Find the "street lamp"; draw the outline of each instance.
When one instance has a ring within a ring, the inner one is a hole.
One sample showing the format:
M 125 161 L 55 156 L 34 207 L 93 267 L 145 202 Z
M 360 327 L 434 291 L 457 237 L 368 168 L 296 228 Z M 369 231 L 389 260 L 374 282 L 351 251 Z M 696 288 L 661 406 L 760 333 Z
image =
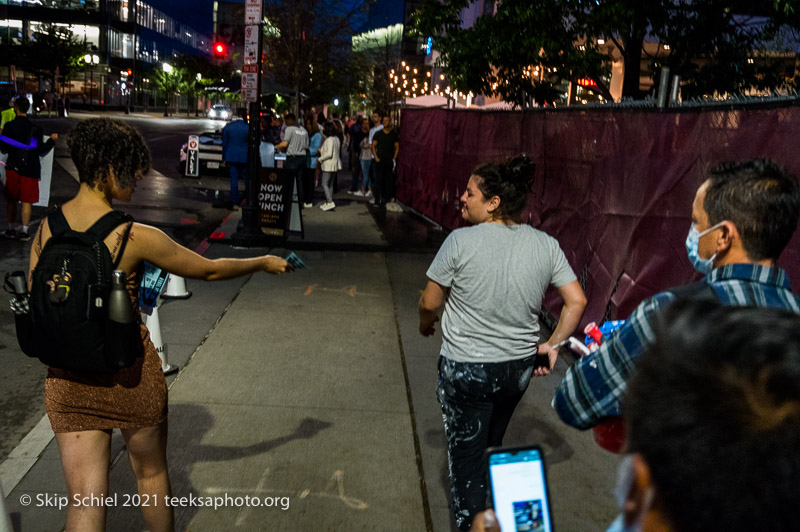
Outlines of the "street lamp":
M 93 70 L 95 65 L 99 64 L 99 57 L 94 54 L 86 54 L 84 57 L 84 62 L 90 66 L 90 109 L 93 109 Z
M 162 65 L 162 69 L 165 74 L 170 75 L 173 71 L 173 67 L 168 63 L 164 62 Z M 165 94 L 165 108 L 163 116 L 168 117 L 169 99 L 170 93 Z

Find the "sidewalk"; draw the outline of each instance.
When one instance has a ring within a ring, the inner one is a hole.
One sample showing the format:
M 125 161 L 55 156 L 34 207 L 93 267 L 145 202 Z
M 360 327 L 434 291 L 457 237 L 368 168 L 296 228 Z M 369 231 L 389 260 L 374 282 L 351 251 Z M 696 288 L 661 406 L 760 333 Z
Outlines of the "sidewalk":
M 280 277 L 264 275 L 217 283 L 187 282 L 193 298 L 164 304 L 159 312 L 170 361 L 182 367 L 170 388 L 170 436 L 168 452 L 174 496 L 187 498 L 176 510 L 176 531 L 279 530 L 453 531 L 448 501 L 446 450 L 440 411 L 435 397 L 436 359 L 442 338 L 422 338 L 416 330 L 416 303 L 437 244 L 430 234 L 413 236 L 422 242 L 401 251 L 384 237 L 389 232 L 416 234 L 420 223 L 410 214 L 379 213 L 373 218 L 365 203 L 339 192 L 336 211 L 304 210 L 306 241 L 289 240 L 286 248 L 295 249 L 310 268 Z M 548 404 L 566 366 L 560 362 L 553 377 L 535 380 L 512 421 L 505 444 L 537 442 L 545 448 L 556 522 L 562 530 L 598 530 L 612 521 L 616 511 L 611 492 L 617 459 L 599 449 L 588 435 L 561 426 Z M 37 496 L 66 494 L 55 441 L 46 441 L 49 425 L 45 421 L 38 437 L 45 449 L 19 449 L 12 456 L 33 466 L 12 489 L 4 488 L 15 530 L 56 531 L 64 527 L 65 510 L 37 505 Z M 118 502 L 108 513 L 108 531 L 144 530 L 139 508 L 121 506 L 137 489 L 118 433 L 112 440 L 113 463 L 109 485 Z M 254 256 L 258 251 L 232 249 L 225 240 L 237 225 L 238 211 L 225 221 L 207 245 L 206 256 Z M 220 497 L 220 508 L 188 506 L 190 497 Z M 270 507 L 245 506 L 236 497 L 258 497 Z M 23 508 L 20 498 L 31 495 L 32 505 Z

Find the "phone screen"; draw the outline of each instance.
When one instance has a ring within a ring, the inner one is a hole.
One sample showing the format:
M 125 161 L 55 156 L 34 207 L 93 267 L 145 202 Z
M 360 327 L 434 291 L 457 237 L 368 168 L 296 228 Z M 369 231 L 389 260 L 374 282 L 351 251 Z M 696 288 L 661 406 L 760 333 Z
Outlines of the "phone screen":
M 540 448 L 526 448 L 489 450 L 489 478 L 494 509 L 503 532 L 548 532 L 552 530 L 544 467 Z

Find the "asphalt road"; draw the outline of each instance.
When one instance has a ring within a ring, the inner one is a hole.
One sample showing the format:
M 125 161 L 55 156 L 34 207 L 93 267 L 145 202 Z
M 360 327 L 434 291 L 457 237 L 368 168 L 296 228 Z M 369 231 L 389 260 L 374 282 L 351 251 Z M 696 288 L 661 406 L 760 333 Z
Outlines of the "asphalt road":
M 223 127 L 225 122 L 204 119 L 115 114 L 106 115 L 126 121 L 141 131 L 148 143 L 151 151 L 153 173 L 146 181 L 147 186 L 137 193 L 129 206 L 119 206 L 140 221 L 159 227 L 181 244 L 193 249 L 216 228 L 229 211 L 212 207 L 213 193 L 196 187 L 196 181 L 181 177 L 178 170 L 179 150 L 190 134 Z M 0 309 L 0 425 L 0 463 L 44 415 L 43 400 L 44 368 L 38 361 L 26 358 L 19 349 L 15 337 L 13 317 L 3 297 Z M 77 192 L 78 184 L 61 163 L 70 159 L 66 140 L 69 132 L 79 120 L 101 115 L 88 113 L 74 113 L 70 118 L 33 118 L 46 134 L 58 133 L 60 138 L 57 143 L 51 193 L 51 204 L 63 203 Z M 27 269 L 30 244 L 0 239 L 0 278 L 10 271 Z M 33 216 L 34 224 L 44 216 L 45 209 L 36 207 Z M 0 196 L 0 212 L 5 213 L 6 200 Z M 0 227 L 5 232 L 4 222 Z

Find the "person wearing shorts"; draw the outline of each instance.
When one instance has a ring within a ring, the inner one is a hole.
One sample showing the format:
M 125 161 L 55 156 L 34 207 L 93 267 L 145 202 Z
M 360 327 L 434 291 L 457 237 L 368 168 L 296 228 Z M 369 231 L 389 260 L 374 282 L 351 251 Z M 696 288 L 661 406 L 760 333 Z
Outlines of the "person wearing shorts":
M 31 217 L 32 205 L 39 200 L 39 182 L 41 175 L 40 157 L 46 155 L 54 146 L 58 137 L 55 133 L 44 143 L 41 129 L 34 125 L 27 116 L 30 103 L 26 98 L 16 98 L 14 108 L 17 117 L 4 126 L 0 139 L 0 151 L 9 155 L 6 165 L 6 187 L 5 196 L 7 204 L 7 212 L 8 228 L 1 236 L 22 241 L 30 240 L 29 227 Z M 22 204 L 21 213 L 21 228 L 18 233 L 15 226 L 18 202 Z

